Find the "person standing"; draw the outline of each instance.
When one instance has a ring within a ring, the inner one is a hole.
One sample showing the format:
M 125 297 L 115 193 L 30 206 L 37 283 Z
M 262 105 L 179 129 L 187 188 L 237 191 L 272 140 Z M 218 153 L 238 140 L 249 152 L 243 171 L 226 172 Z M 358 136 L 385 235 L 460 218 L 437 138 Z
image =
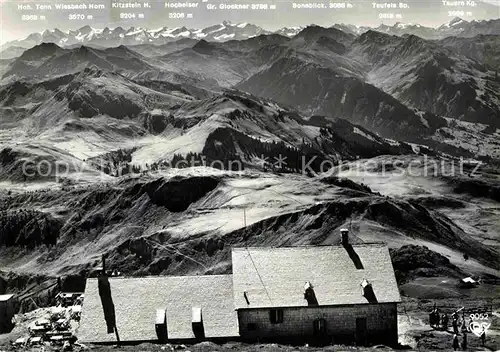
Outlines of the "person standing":
M 466 320 L 463 320 L 461 328 L 462 333 L 467 333 L 468 331 L 467 327 Z
M 462 319 L 461 323 L 462 323 L 461 327 L 461 331 L 464 332 L 464 331 L 467 332 L 467 324 L 466 319 L 464 314 L 462 315 Z
M 444 312 L 442 319 L 442 327 L 444 331 L 447 331 L 449 318 L 448 319 L 448 315 L 445 313 Z
M 465 330 L 466 331 L 462 331 L 463 335 L 462 344 L 462 350 L 467 350 L 467 331 Z
M 454 316 L 452 324 L 453 328 L 453 331 L 455 335 L 458 335 L 458 318 L 455 316 Z
M 429 315 L 429 323 L 432 328 L 434 328 L 436 321 L 435 316 L 436 318 L 435 311 L 434 309 Z
M 454 334 L 453 337 L 452 346 L 454 350 L 457 350 L 459 347 L 458 335 L 456 334 Z
M 482 345 L 483 347 L 485 344 L 486 334 L 485 334 L 486 332 L 484 327 L 483 325 L 482 331 L 480 336 Z
M 435 312 L 435 325 L 438 330 L 439 328 L 439 326 L 441 321 L 441 317 L 439 312 L 439 308 L 437 308 Z

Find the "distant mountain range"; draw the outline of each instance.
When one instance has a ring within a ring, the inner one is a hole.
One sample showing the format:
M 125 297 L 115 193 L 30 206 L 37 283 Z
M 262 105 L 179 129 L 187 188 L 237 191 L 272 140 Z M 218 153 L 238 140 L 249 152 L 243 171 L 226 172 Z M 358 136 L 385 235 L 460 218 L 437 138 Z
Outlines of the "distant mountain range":
M 93 28 L 88 25 L 76 30 L 72 30 L 65 32 L 58 29 L 46 30 L 40 33 L 33 33 L 24 39 L 10 42 L 2 46 L 1 51 L 10 48 L 14 48 L 11 55 L 3 54 L 4 58 L 12 57 L 18 48 L 29 48 L 42 43 L 54 43 L 60 46 L 69 47 L 83 44 L 98 47 L 113 47 L 121 45 L 153 44 L 159 45 L 185 38 L 221 42 L 231 40 L 241 40 L 250 38 L 259 35 L 272 33 L 255 25 L 247 23 L 241 23 L 235 24 L 225 21 L 224 22 L 202 29 L 189 29 L 185 27 L 168 28 L 164 27 L 153 29 L 140 28 L 133 27 L 126 29 L 119 27 L 111 29 L 107 27 L 103 29 L 99 29 Z
M 186 27 L 148 29 L 136 27 L 125 29 L 121 27 L 113 28 L 96 29 L 87 25 L 79 29 L 65 32 L 58 29 L 44 31 L 40 33 L 33 33 L 24 39 L 8 42 L 0 47 L 0 58 L 6 59 L 18 56 L 26 49 L 42 43 L 54 43 L 62 47 L 69 47 L 82 44 L 94 47 L 115 47 L 121 45 L 131 45 L 148 44 L 161 45 L 184 38 L 220 42 L 232 40 L 242 40 L 265 34 L 273 33 L 288 37 L 293 37 L 305 28 L 301 26 L 291 27 L 286 27 L 274 32 L 269 31 L 255 25 L 247 23 L 234 24 L 226 21 L 221 23 L 201 29 L 190 29 Z M 451 36 L 470 37 L 480 34 L 500 34 L 500 19 L 484 21 L 467 21 L 456 17 L 448 23 L 436 28 L 427 27 L 416 24 L 409 24 L 397 23 L 392 26 L 384 25 L 374 28 L 342 24 L 336 24 L 331 27 L 355 35 L 359 35 L 370 30 L 374 30 L 393 35 L 399 35 L 411 34 L 426 39 L 439 39 Z
M 428 27 L 417 24 L 409 24 L 397 23 L 392 26 L 382 25 L 374 29 L 374 30 L 394 35 L 399 35 L 412 34 L 425 39 L 440 39 L 452 36 L 465 37 L 472 37 L 481 34 L 500 34 L 500 19 L 477 21 L 467 21 L 458 17 L 453 19 L 448 23 L 444 24 L 437 28 Z M 366 27 L 360 31 L 362 32 L 366 31 Z
M 275 113 L 279 122 L 284 111 L 295 111 L 305 117 L 299 123 L 325 129 L 333 120 L 344 119 L 384 138 L 426 145 L 453 155 L 494 155 L 496 132 L 500 125 L 500 80 L 493 64 L 498 61 L 499 53 L 486 49 L 491 46 L 498 47 L 499 35 L 478 35 L 472 38 L 453 37 L 440 40 L 427 40 L 414 35 L 397 36 L 370 30 L 360 35 L 355 34 L 347 28 L 308 26 L 291 38 L 277 34 L 262 34 L 248 39 L 219 42 L 183 38 L 160 45 L 148 44 L 100 48 L 83 45 L 62 47 L 53 43 L 43 43 L 26 50 L 17 59 L 5 60 L 0 83 L 0 108 L 3 118 L 0 123 L 6 130 L 14 128 L 22 135 L 42 135 L 60 139 L 62 135 L 58 132 L 69 118 L 87 122 L 107 116 L 98 132 L 94 121 L 77 125 L 80 131 L 94 131 L 108 143 L 110 134 L 114 145 L 130 144 L 130 138 L 139 139 L 151 132 L 143 128 L 161 131 L 167 128 L 169 139 L 179 127 L 185 133 L 202 118 L 219 123 L 221 116 L 225 117 L 228 95 L 214 102 L 211 97 L 220 96 L 228 89 L 236 89 L 255 97 L 280 104 Z M 292 145 L 309 140 L 313 144 L 308 128 L 294 132 L 294 138 L 270 138 Z M 192 140 L 202 140 L 196 133 L 211 134 L 212 125 L 203 123 L 194 130 Z M 277 126 L 264 124 L 261 131 L 248 133 L 249 138 L 266 135 Z M 469 144 L 471 132 L 477 135 L 485 130 L 482 146 Z M 176 115 L 193 117 L 186 126 L 172 118 Z M 273 103 L 249 103 L 253 110 L 255 104 L 264 104 L 256 110 L 266 112 Z M 316 150 L 334 150 L 324 140 Z M 109 120 L 119 120 L 115 136 Z M 129 126 L 123 127 L 128 119 L 136 121 Z M 73 124 L 67 138 L 73 138 Z M 204 101 L 201 105 L 193 105 L 192 101 Z M 236 131 L 244 131 L 249 126 L 241 126 Z M 477 49 L 473 54 L 467 51 L 472 47 Z M 225 126 L 232 126 L 230 118 Z M 285 130 L 285 124 L 276 130 Z M 166 143 L 174 149 L 179 147 Z

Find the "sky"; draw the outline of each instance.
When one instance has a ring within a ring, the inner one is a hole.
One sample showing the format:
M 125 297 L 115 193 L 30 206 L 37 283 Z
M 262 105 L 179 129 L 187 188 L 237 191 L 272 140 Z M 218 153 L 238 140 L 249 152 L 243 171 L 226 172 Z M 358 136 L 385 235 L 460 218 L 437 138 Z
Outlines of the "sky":
M 135 2 L 135 0 L 86 0 L 82 1 L 70 0 L 0 0 L 1 19 L 0 24 L 0 43 L 23 38 L 31 33 L 56 28 L 63 30 L 78 29 L 85 25 L 97 28 L 114 27 L 142 27 L 151 28 L 185 26 L 189 28 L 202 28 L 224 21 L 253 23 L 269 30 L 274 30 L 284 27 L 313 24 L 328 26 L 339 23 L 369 26 L 377 26 L 382 23 L 392 24 L 396 22 L 420 24 L 433 27 L 449 22 L 455 17 L 460 17 L 468 21 L 500 18 L 500 0 L 475 1 L 477 6 L 445 6 L 440 0 L 295 0 L 295 4 L 311 2 L 328 4 L 332 2 L 342 3 L 348 1 L 353 7 L 349 9 L 293 9 L 293 1 L 271 0 L 140 0 L 139 3 L 148 2 L 151 8 L 117 9 L 112 7 L 111 2 Z M 208 10 L 207 6 L 217 7 L 222 3 L 226 4 L 263 3 L 276 6 L 276 10 Z M 55 4 L 91 4 L 104 5 L 105 9 L 97 10 L 55 10 Z M 177 9 L 165 9 L 165 2 L 187 2 L 199 3 L 195 10 Z M 373 9 L 373 2 L 379 3 L 393 2 L 399 6 L 400 2 L 408 4 L 408 8 L 385 9 Z M 192 13 L 193 18 L 180 20 L 176 19 L 169 19 L 169 13 Z M 120 13 L 134 13 L 137 18 L 129 20 L 120 19 Z M 53 9 L 37 10 L 35 5 L 51 5 Z M 391 13 L 401 18 L 383 19 L 379 17 Z M 26 10 L 19 10 L 18 5 L 26 6 Z M 75 19 L 69 19 L 70 15 L 74 15 Z M 143 18 L 139 18 L 142 13 Z

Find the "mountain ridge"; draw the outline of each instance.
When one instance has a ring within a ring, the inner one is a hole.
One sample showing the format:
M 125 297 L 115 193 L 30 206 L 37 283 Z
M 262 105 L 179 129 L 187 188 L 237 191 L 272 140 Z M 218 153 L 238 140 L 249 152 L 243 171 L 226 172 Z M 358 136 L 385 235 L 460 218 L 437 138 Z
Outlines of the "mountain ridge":
M 6 65 L 2 83 L 8 85 L 13 82 L 45 81 L 51 77 L 73 74 L 94 66 L 102 70 L 115 72 L 130 80 L 152 87 L 161 87 L 160 81 L 183 87 L 184 91 L 205 98 L 233 87 L 298 110 L 305 115 L 323 115 L 330 119 L 343 118 L 377 133 L 381 136 L 441 148 L 447 153 L 470 155 L 463 147 L 465 133 L 457 133 L 447 119 L 451 118 L 489 126 L 488 148 L 485 153 L 491 155 L 490 143 L 500 122 L 498 118 L 498 81 L 479 56 L 471 57 L 463 53 L 470 42 L 463 38 L 443 41 L 427 40 L 412 34 L 397 36 L 370 30 L 358 36 L 335 28 L 307 26 L 291 39 L 277 34 L 263 34 L 248 39 L 219 42 L 186 38 L 160 46 L 148 45 L 95 48 L 82 45 L 75 48 L 60 48 L 55 43 L 38 45 Z M 86 89 L 85 93 L 74 98 L 71 104 L 92 117 L 101 108 L 87 110 L 86 97 L 95 95 L 95 91 Z M 488 36 L 478 36 L 474 44 L 487 46 L 492 38 Z M 7 117 L 11 114 L 11 107 L 6 103 Z M 127 99 L 121 102 L 126 106 L 133 106 Z M 124 110 L 116 105 L 116 111 Z M 432 90 L 432 95 L 424 93 Z
M 99 29 L 93 28 L 88 25 L 75 30 L 62 31 L 58 29 L 47 30 L 37 33 L 33 33 L 22 39 L 10 41 L 0 46 L 0 54 L 3 59 L 13 58 L 18 53 L 14 50 L 9 52 L 9 47 L 21 47 L 28 48 L 43 42 L 53 42 L 62 46 L 69 46 L 77 44 L 84 44 L 94 46 L 111 46 L 149 44 L 162 45 L 181 38 L 202 39 L 219 42 L 247 39 L 258 35 L 275 33 L 288 37 L 293 37 L 305 28 L 304 26 L 286 27 L 274 31 L 266 30 L 258 26 L 247 23 L 232 23 L 224 20 L 224 22 L 200 29 L 181 27 L 162 27 L 155 29 L 150 29 L 139 27 L 131 27 L 127 29 L 120 27 Z M 413 24 L 396 23 L 392 26 L 382 24 L 377 27 L 358 26 L 342 24 L 334 24 L 329 28 L 335 28 L 354 35 L 359 35 L 369 30 L 374 30 L 394 35 L 413 34 L 426 39 L 443 39 L 450 36 L 471 37 L 480 34 L 500 34 L 500 19 L 494 20 L 470 21 L 454 18 L 449 22 L 436 28 Z

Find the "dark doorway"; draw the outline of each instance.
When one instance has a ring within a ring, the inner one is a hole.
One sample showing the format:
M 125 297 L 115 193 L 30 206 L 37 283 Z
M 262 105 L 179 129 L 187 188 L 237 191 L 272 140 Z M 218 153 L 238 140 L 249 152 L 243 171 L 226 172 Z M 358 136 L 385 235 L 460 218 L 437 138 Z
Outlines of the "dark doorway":
M 327 333 L 326 319 L 320 318 L 313 321 L 314 341 L 313 345 L 316 345 L 321 346 L 327 344 L 329 341 Z
M 320 336 L 326 334 L 326 320 L 321 318 L 320 319 L 316 319 L 313 324 L 314 324 L 314 334 L 318 336 Z
M 356 318 L 356 344 L 359 346 L 366 346 L 367 344 L 367 319 L 365 318 Z

